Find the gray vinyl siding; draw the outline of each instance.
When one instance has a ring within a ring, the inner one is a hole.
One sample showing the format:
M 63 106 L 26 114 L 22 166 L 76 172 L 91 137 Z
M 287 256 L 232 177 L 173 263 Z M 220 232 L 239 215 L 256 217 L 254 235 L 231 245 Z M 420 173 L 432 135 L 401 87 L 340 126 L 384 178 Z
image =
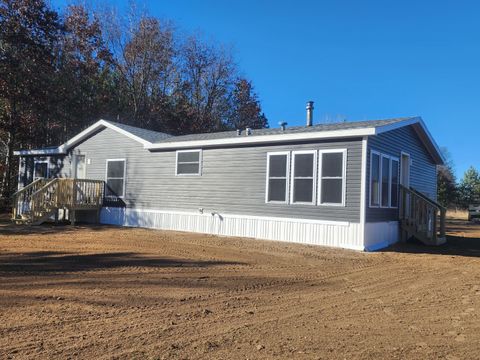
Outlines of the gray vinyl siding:
M 366 221 L 371 222 L 393 221 L 398 220 L 398 209 L 374 208 L 369 208 L 370 184 L 370 158 L 371 150 L 375 150 L 382 153 L 400 158 L 402 151 L 407 153 L 411 156 L 410 179 L 410 186 L 421 192 L 432 199 L 436 201 L 437 191 L 437 171 L 435 163 L 419 138 L 412 126 L 407 126 L 368 138 L 367 174 Z
M 48 161 L 49 176 L 50 178 L 63 177 L 70 177 L 71 171 L 70 157 L 65 155 L 45 156 L 33 156 L 24 156 L 20 157 L 19 178 L 19 188 L 26 186 L 32 182 L 34 173 L 34 165 L 35 161 Z
M 203 150 L 202 176 L 175 176 L 176 151 L 152 152 L 144 149 L 141 144 L 108 128 L 87 139 L 73 150 L 85 154 L 90 163 L 86 165 L 86 178 L 105 180 L 106 160 L 125 158 L 127 171 L 125 196 L 124 200 L 127 207 L 197 212 L 200 207 L 206 212 L 264 216 L 359 222 L 360 218 L 361 139 L 342 141 L 323 141 L 285 145 L 226 148 L 208 148 Z M 267 152 L 284 151 L 328 149 L 347 149 L 346 206 L 287 205 L 283 204 L 265 204 Z

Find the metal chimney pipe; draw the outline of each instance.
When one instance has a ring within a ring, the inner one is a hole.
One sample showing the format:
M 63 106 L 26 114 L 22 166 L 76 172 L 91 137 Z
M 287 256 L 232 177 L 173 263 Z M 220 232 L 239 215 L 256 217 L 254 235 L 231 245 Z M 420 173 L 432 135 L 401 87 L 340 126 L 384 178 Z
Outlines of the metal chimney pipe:
M 306 117 L 306 125 L 307 127 L 312 126 L 313 122 L 313 115 L 314 105 L 313 107 L 314 102 L 312 101 L 308 101 L 306 105 L 307 114 Z

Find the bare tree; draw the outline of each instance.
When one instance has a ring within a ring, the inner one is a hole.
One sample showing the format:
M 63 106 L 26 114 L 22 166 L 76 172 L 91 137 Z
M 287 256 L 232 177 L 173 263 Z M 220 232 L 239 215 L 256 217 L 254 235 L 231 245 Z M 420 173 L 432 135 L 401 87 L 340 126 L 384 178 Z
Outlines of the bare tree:
M 187 39 L 182 48 L 181 68 L 182 74 L 182 84 L 181 89 L 188 99 L 193 110 L 194 116 L 190 129 L 185 129 L 190 132 L 204 132 L 222 129 L 226 126 L 226 118 L 228 115 L 229 99 L 234 87 L 237 70 L 230 53 L 223 48 L 219 48 L 209 44 L 198 37 L 191 36 Z

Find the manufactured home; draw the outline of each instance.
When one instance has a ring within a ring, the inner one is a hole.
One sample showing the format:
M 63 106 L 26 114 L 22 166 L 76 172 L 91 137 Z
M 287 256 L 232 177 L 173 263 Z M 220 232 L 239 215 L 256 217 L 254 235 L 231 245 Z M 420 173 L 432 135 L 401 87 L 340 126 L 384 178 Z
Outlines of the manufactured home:
M 18 179 L 19 190 L 14 197 L 14 222 L 38 224 L 49 219 L 65 217 L 73 222 L 81 220 L 124 226 L 132 226 L 274 240 L 366 250 L 380 249 L 404 238 L 415 237 L 427 244 L 438 244 L 444 241 L 444 209 L 436 203 L 436 185 L 437 165 L 443 164 L 442 155 L 421 117 L 322 124 L 312 125 L 312 107 L 309 103 L 306 126 L 254 129 L 176 136 L 104 120 L 100 120 L 58 147 L 15 151 L 20 158 Z

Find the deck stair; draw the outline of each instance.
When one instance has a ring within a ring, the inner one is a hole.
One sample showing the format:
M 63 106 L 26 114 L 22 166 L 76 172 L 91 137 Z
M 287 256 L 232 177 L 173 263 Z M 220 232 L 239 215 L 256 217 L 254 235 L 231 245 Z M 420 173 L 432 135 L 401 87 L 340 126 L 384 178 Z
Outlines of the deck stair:
M 416 190 L 411 188 L 400 186 L 400 197 L 399 218 L 403 242 L 412 237 L 427 245 L 440 245 L 446 243 L 445 226 L 446 208 L 437 203 Z
M 68 218 L 74 225 L 76 218 L 76 212 L 80 210 L 95 210 L 97 213 L 97 220 L 103 202 L 104 182 L 99 180 L 76 179 L 64 178 L 57 178 L 53 179 L 38 179 L 17 192 L 13 196 L 13 212 L 12 221 L 18 224 L 38 225 L 53 218 L 57 221 L 61 209 L 63 215 L 68 214 Z

